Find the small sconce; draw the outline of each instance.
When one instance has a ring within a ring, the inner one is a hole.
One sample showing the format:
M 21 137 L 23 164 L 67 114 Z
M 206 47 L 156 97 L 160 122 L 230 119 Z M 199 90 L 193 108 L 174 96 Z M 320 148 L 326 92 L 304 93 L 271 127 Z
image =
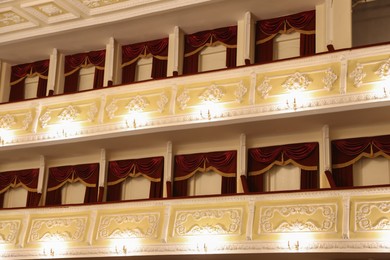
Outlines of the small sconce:
M 212 102 L 210 101 L 211 102 L 206 102 L 205 105 L 202 106 L 200 110 L 200 114 L 201 118 L 210 120 L 214 118 L 217 118 L 222 117 L 222 110 L 221 106 L 217 103 Z
M 51 248 L 44 248 L 43 250 L 43 254 L 46 256 L 54 257 L 55 253 L 54 249 L 50 247 Z
M 299 240 L 297 240 L 293 242 L 288 241 L 288 246 L 289 250 L 292 250 L 299 251 L 300 243 L 299 245 Z
M 0 145 L 3 145 L 12 141 L 12 135 L 10 131 L 5 129 L 0 128 Z
M 286 102 L 287 108 L 293 109 L 295 111 L 298 107 L 302 106 L 304 96 L 303 92 L 308 88 L 312 81 L 308 76 L 299 72 L 295 73 L 289 77 L 287 79 L 282 85 L 283 88 L 288 92 L 288 96 Z
M 127 253 L 127 246 L 125 245 L 121 245 L 123 246 L 115 246 L 115 250 L 117 254 L 121 254 L 126 255 Z

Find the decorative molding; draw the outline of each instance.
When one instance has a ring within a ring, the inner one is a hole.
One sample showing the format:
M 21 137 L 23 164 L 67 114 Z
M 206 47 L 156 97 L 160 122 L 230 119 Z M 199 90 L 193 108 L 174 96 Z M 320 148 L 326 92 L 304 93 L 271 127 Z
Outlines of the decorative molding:
M 376 231 L 380 230 L 383 231 L 390 231 L 390 201 L 376 201 L 371 203 L 369 202 L 356 202 L 355 217 L 355 232 L 359 232 Z
M 96 240 L 115 239 L 119 239 L 140 238 L 144 239 L 147 238 L 156 239 L 158 234 L 157 230 L 160 224 L 160 213 L 156 212 L 152 212 L 148 213 L 119 214 L 113 215 L 104 215 L 100 217 L 97 234 Z
M 186 236 L 209 235 L 240 235 L 243 221 L 243 208 L 227 208 L 225 209 L 207 209 L 185 210 L 177 210 L 175 215 L 173 236 L 179 236 L 181 237 Z
M 363 80 L 366 76 L 366 74 L 363 70 L 364 66 L 362 64 L 358 63 L 357 64 L 354 70 L 349 74 L 349 78 L 353 80 L 353 83 L 354 87 L 358 88 L 362 86 L 363 82 Z
M 58 116 L 57 116 L 60 121 L 67 122 L 75 121 L 77 117 L 78 117 L 80 113 L 79 113 L 77 108 L 76 107 L 72 105 L 68 105 L 67 107 L 62 110 Z
M 86 233 L 87 227 L 87 217 L 81 216 L 78 217 L 74 216 L 67 217 L 61 217 L 39 218 L 35 218 L 31 220 L 31 227 L 28 238 L 29 243 L 44 242 L 60 241 L 65 242 L 82 242 Z
M 98 113 L 99 112 L 98 107 L 96 103 L 96 102 L 92 104 L 87 113 L 87 121 L 89 122 L 93 122 L 95 120 L 96 116 Z
M 0 27 L 2 27 L 14 25 L 20 24 L 26 22 L 26 19 L 22 17 L 16 13 L 12 11 L 8 11 L 0 13 Z
M 331 91 L 333 89 L 333 85 L 334 83 L 338 78 L 337 73 L 336 75 L 332 69 L 333 68 L 329 68 L 325 71 L 325 75 L 322 81 L 324 84 L 324 89 L 328 91 Z
M 157 102 L 158 107 L 158 111 L 161 113 L 163 113 L 167 104 L 168 104 L 169 99 L 167 95 L 164 93 L 163 92 L 160 96 L 160 98 Z
M 21 225 L 21 221 L 19 220 L 0 220 L 0 245 L 3 244 L 16 244 Z
M 306 204 L 304 205 L 296 205 L 274 206 L 260 206 L 260 221 L 258 227 L 258 234 L 267 233 L 286 233 L 309 232 L 336 232 L 337 223 L 337 205 L 328 205 L 324 204 L 316 205 L 311 204 L 311 205 Z M 319 214 L 321 218 L 317 218 Z M 278 221 L 274 220 L 278 218 Z M 316 214 L 317 220 L 315 217 Z
M 149 103 L 146 98 L 144 98 L 139 95 L 138 95 L 135 97 L 131 98 L 130 102 L 128 104 L 125 108 L 130 112 L 143 112 L 145 108 L 149 105 Z
M 117 104 L 117 102 L 118 100 L 114 98 L 111 103 L 107 106 L 106 105 L 106 109 L 105 109 L 108 115 L 109 119 L 113 119 L 115 117 L 115 113 L 118 109 L 119 108 Z
M 7 130 L 12 128 L 12 126 L 16 124 L 16 121 L 14 116 L 8 113 L 3 116 L 0 116 L 0 129 L 5 129 Z
M 289 92 L 296 91 L 301 91 L 306 90 L 308 86 L 312 83 L 312 80 L 305 74 L 298 72 L 296 72 L 289 77 L 287 79 L 282 85 L 282 86 L 285 90 Z
M 41 123 L 41 127 L 44 128 L 46 127 L 48 123 L 51 119 L 51 110 L 48 109 L 39 119 L 40 123 Z
M 27 130 L 29 126 L 33 121 L 32 115 L 31 111 L 27 113 L 26 112 L 25 118 L 23 120 L 23 130 Z
M 184 89 L 181 94 L 177 97 L 177 101 L 179 102 L 179 106 L 181 110 L 185 110 L 186 106 L 187 108 L 187 103 L 189 102 L 190 98 L 188 89 Z
M 244 85 L 242 81 L 240 81 L 237 85 L 237 87 L 234 93 L 236 100 L 238 103 L 242 103 L 243 99 L 245 95 L 248 91 L 248 88 Z
M 381 64 L 379 68 L 375 71 L 375 74 L 379 76 L 380 79 L 384 80 L 389 78 L 390 74 L 390 57 L 388 60 Z
M 198 98 L 204 102 L 214 102 L 212 103 L 218 102 L 221 100 L 224 95 L 224 93 L 222 89 L 215 84 L 213 84 L 205 90 Z
M 263 81 L 257 88 L 258 92 L 259 91 L 262 98 L 265 99 L 268 97 L 269 93 L 272 89 L 272 85 L 270 83 L 270 79 L 267 77 L 265 77 Z

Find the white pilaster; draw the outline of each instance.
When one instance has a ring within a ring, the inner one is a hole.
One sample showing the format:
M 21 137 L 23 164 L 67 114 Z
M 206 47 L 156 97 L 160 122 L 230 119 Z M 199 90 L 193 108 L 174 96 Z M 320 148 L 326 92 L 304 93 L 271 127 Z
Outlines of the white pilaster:
M 57 76 L 58 58 L 58 54 L 59 56 L 58 49 L 54 48 L 50 56 L 49 67 L 48 77 L 47 86 L 47 90 L 46 95 L 48 95 L 50 90 L 55 91 L 56 80 Z
M 43 190 L 44 179 L 45 169 L 45 158 L 42 154 L 40 157 L 39 168 L 38 182 L 37 187 L 37 192 L 42 194 Z
M 165 160 L 164 165 L 164 171 L 163 190 L 163 197 L 167 197 L 167 190 L 166 185 L 167 181 L 172 181 L 172 172 L 173 168 L 172 163 L 173 163 L 172 146 L 172 142 L 170 141 L 167 142 L 167 146 L 166 153 L 164 159 Z
M 109 41 L 106 45 L 105 61 L 104 80 L 103 86 L 107 86 L 108 85 L 108 81 L 113 81 L 114 70 L 114 66 L 115 46 L 115 41 L 113 37 L 110 37 Z

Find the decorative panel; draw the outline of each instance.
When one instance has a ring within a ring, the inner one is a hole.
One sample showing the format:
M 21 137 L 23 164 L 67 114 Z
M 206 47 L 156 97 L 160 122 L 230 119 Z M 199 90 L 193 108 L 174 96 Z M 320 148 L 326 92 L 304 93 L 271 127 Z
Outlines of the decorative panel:
M 15 247 L 19 244 L 20 244 L 19 238 L 22 227 L 23 220 L 23 216 L 4 216 L 0 218 L 0 247 L 5 248 L 10 248 Z
M 47 243 L 59 242 L 76 245 L 85 245 L 87 242 L 87 237 L 89 226 L 89 214 L 79 214 L 75 215 L 67 214 L 57 215 L 53 214 L 51 215 L 33 215 L 30 219 L 30 225 L 27 233 L 26 244 L 27 247 L 32 247 L 41 246 Z
M 100 108 L 100 100 L 96 100 L 85 100 L 77 102 L 72 103 L 58 104 L 54 105 L 46 106 L 42 108 L 41 113 L 38 120 L 38 132 L 48 132 L 54 135 L 68 135 L 77 134 L 81 132 L 81 127 L 86 127 L 98 124 L 98 112 Z M 68 132 L 65 130 L 71 130 L 75 132 Z
M 95 230 L 94 243 L 99 244 L 115 243 L 115 241 L 132 240 L 136 239 L 145 242 L 155 242 L 161 238 L 161 231 L 164 220 L 163 213 L 163 208 L 148 208 L 147 210 L 137 209 L 139 210 L 100 211 L 98 215 Z
M 351 238 L 362 239 L 374 239 L 378 238 L 387 240 L 390 233 L 390 196 L 376 196 L 372 197 L 359 197 L 351 198 L 351 211 L 350 234 Z
M 218 111 L 216 111 L 216 117 L 223 116 L 223 109 L 232 108 L 249 105 L 250 77 L 243 77 L 241 78 L 233 78 L 225 80 L 218 80 L 211 82 L 205 82 L 182 85 L 179 86 L 176 98 L 176 114 L 191 113 L 201 113 L 203 108 L 207 107 L 211 109 L 221 110 L 218 115 Z
M 341 231 L 342 209 L 340 200 L 336 199 L 320 200 L 313 200 L 307 199 L 305 200 L 292 200 L 280 201 L 256 202 L 255 221 L 253 231 L 253 235 L 254 239 L 265 240 L 282 240 L 287 237 L 296 236 L 302 236 L 302 234 L 310 234 L 311 237 L 320 238 L 341 238 Z
M 22 135 L 24 134 L 31 133 L 32 130 L 33 120 L 35 116 L 35 113 L 33 109 L 23 109 L 25 110 L 13 111 L 8 111 L 0 112 L 0 142 L 3 144 L 7 143 L 11 143 L 18 135 Z
M 169 231 L 169 236 L 168 240 L 171 242 L 192 242 L 201 239 L 213 239 L 213 237 L 219 241 L 226 240 L 231 240 L 244 239 L 246 230 L 247 209 L 245 204 L 238 204 L 232 203 L 230 204 L 212 204 L 204 205 L 182 206 L 173 206 L 171 213 L 171 219 Z
M 37 26 L 36 22 L 28 18 L 18 10 L 12 7 L 8 7 L 0 9 L 0 33 L 5 33 L 23 29 L 25 29 Z
M 157 88 L 159 89 L 141 91 L 134 93 L 124 93 L 120 95 L 108 96 L 106 100 L 105 113 L 105 122 L 111 123 L 116 122 L 123 122 L 126 127 L 126 122 L 131 121 L 129 127 L 133 125 L 135 119 L 137 126 L 151 124 L 147 119 L 158 116 L 166 116 L 170 111 L 169 105 L 171 97 L 171 90 L 167 88 Z
M 348 63 L 348 86 L 347 91 L 351 93 L 357 92 L 370 91 L 374 91 L 378 99 L 388 94 L 389 89 L 388 88 L 390 77 L 390 56 L 388 55 L 379 56 L 367 57 L 356 59 L 350 60 Z
M 296 102 L 298 107 L 305 107 L 311 98 L 334 95 L 340 93 L 340 63 L 332 63 L 330 64 L 324 64 L 319 66 L 309 67 L 262 73 L 256 75 L 257 82 L 256 85 L 256 103 L 261 104 L 276 103 L 280 104 L 280 109 L 286 108 L 288 102 Z M 288 100 L 291 98 L 295 99 L 294 101 Z

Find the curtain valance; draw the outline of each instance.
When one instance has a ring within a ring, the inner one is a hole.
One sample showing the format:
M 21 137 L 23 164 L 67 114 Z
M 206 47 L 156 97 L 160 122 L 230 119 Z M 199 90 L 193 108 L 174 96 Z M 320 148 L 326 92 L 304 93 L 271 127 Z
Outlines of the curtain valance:
M 283 166 L 285 165 L 292 164 L 297 167 L 303 170 L 310 171 L 314 171 L 318 170 L 319 152 L 319 146 L 317 142 L 308 143 L 292 144 L 259 148 L 252 148 L 248 150 L 248 174 L 251 176 L 262 174 L 266 172 L 271 169 L 275 165 Z
M 65 77 L 70 75 L 77 71 L 83 67 L 86 67 L 90 65 L 94 65 L 96 69 L 103 70 L 104 70 L 105 60 L 105 55 L 106 51 L 104 50 L 100 50 L 98 51 L 93 51 L 86 53 L 82 53 L 71 55 L 66 56 L 65 59 Z
M 365 137 L 340 140 L 336 140 L 332 141 L 332 168 L 336 169 L 343 168 L 347 167 L 352 165 L 363 157 L 370 158 L 374 158 L 380 156 L 390 159 L 390 135 L 384 135 L 386 136 Z
M 22 170 L 2 172 L 0 174 L 0 194 L 5 193 L 8 189 L 12 188 L 16 188 L 21 186 L 25 189 L 30 192 L 37 192 L 38 177 L 39 173 L 39 169 L 25 169 L 27 170 Z
M 142 176 L 153 182 L 160 182 L 163 175 L 164 161 L 164 157 L 160 157 L 146 158 L 138 159 L 134 159 L 114 161 L 109 161 L 108 176 L 108 186 L 114 185 L 124 181 L 128 177 L 137 177 Z
M 94 163 L 92 164 L 86 164 L 67 166 L 53 167 L 49 168 L 48 191 L 52 191 L 56 190 L 60 188 L 68 182 L 71 183 L 79 182 L 83 183 L 87 187 L 97 187 L 99 172 L 99 163 Z
M 11 67 L 11 86 L 16 84 L 22 80 L 27 77 L 38 76 L 38 77 L 43 79 L 47 79 L 48 75 L 49 65 L 49 60 L 41 60 L 43 61 L 39 61 L 31 63 L 16 65 Z
M 278 34 L 289 33 L 293 31 L 296 31 L 302 34 L 315 34 L 315 11 L 314 10 L 281 17 L 258 21 L 256 25 L 256 44 L 260 44 L 271 40 Z
M 135 62 L 139 59 L 151 56 L 160 60 L 168 60 L 168 45 L 169 41 L 168 37 L 163 39 L 160 39 L 146 42 L 128 45 L 122 47 L 122 67 L 127 66 Z
M 212 170 L 224 177 L 235 177 L 237 170 L 237 151 L 224 151 L 222 152 L 215 152 L 203 153 L 184 155 L 179 155 L 175 156 L 175 176 L 174 181 L 180 181 L 188 179 L 193 176 L 197 172 L 206 172 Z
M 218 43 L 222 44 L 228 48 L 237 48 L 237 26 L 232 26 L 210 30 L 199 32 L 185 36 L 185 57 L 188 57 L 197 53 L 207 46 L 213 46 Z

